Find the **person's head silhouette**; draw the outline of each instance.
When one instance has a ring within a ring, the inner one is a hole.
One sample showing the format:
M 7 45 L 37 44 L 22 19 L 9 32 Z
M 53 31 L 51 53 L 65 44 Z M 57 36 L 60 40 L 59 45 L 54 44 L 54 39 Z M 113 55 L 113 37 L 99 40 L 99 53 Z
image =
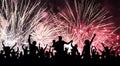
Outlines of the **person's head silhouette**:
M 36 45 L 36 41 L 34 41 L 31 43 L 35 46 Z
M 78 46 L 76 43 L 75 45 L 76 49 Z
M 6 46 L 8 47 L 5 47 L 5 50 L 10 50 L 10 47 Z
M 89 40 L 85 40 L 84 44 L 88 45 L 89 43 L 90 45 L 90 41 Z
M 109 50 L 109 48 L 107 47 L 105 47 L 105 50 Z
M 61 40 L 62 42 L 62 36 L 58 36 L 60 42 Z
M 55 40 L 51 41 L 54 43 L 55 43 Z

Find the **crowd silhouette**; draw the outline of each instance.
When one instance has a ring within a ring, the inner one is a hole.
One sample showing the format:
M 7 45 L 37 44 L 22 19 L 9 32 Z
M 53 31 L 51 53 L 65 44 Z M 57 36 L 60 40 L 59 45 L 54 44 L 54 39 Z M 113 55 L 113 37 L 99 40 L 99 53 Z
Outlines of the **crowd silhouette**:
M 96 37 L 96 35 L 95 33 L 91 40 L 86 40 L 84 41 L 84 45 L 82 53 L 81 54 L 78 50 L 78 44 L 74 44 L 73 46 L 73 40 L 69 41 L 70 42 L 65 42 L 62 38 L 62 36 L 58 36 L 58 41 L 54 40 L 51 42 L 53 43 L 52 46 L 49 46 L 49 50 L 47 47 L 48 47 L 48 43 L 44 48 L 40 46 L 42 44 L 39 44 L 39 46 L 36 46 L 37 42 L 35 41 L 31 42 L 31 35 L 29 35 L 28 40 L 28 44 L 29 44 L 28 46 L 22 45 L 22 50 L 24 51 L 20 51 L 18 47 L 16 51 L 14 48 L 17 44 L 17 43 L 12 47 L 6 46 L 4 45 L 4 41 L 2 41 L 2 44 L 3 48 L 0 52 L 0 64 L 119 64 L 120 60 L 120 57 L 118 53 L 117 54 L 117 50 L 120 48 L 118 47 L 115 49 L 113 49 L 113 46 L 109 47 L 102 43 L 99 43 L 103 46 L 104 50 L 99 50 L 101 49 L 94 47 L 96 46 L 91 46 L 92 42 L 93 42 L 95 37 Z M 69 51 L 68 53 L 68 48 L 64 48 L 65 43 L 66 44 L 70 44 L 72 48 L 70 53 Z M 47 48 L 48 50 L 46 50 Z

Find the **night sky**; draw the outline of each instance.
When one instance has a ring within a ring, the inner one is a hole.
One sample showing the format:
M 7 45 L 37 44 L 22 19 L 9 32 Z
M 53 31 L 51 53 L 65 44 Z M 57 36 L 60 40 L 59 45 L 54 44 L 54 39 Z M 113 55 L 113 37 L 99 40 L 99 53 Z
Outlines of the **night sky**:
M 105 0 L 104 3 L 105 7 L 107 7 L 109 9 L 113 16 L 113 21 L 115 22 L 116 26 L 120 26 L 120 0 Z M 119 33 L 120 35 L 120 28 L 117 33 Z

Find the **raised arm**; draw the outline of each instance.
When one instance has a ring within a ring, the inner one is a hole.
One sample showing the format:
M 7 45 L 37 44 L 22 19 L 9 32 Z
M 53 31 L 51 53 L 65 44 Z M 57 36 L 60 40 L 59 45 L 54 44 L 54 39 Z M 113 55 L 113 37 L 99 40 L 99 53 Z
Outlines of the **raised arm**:
M 39 45 L 38 49 L 40 49 L 40 42 Z
M 24 45 L 22 45 L 22 49 L 25 50 L 24 47 Z
M 104 48 L 105 50 L 105 46 L 104 43 L 101 43 Z
M 120 46 L 116 48 L 118 49 L 114 50 L 117 52 L 117 51 L 120 47 Z
M 12 50 L 17 44 L 16 42 L 15 45 L 10 49 Z
M 111 46 L 110 48 L 110 52 L 112 50 L 113 46 Z
M 4 42 L 3 40 L 2 43 L 3 47 L 5 47 Z
M 16 50 L 17 54 L 19 52 L 19 48 L 17 46 L 17 52 Z
M 72 44 L 71 42 L 71 47 L 74 47 Z
M 31 44 L 31 39 L 30 41 L 31 35 L 29 35 L 28 42 L 30 46 Z
M 99 49 L 98 49 L 102 54 L 103 51 Z
M 93 49 L 97 50 L 98 49 L 94 46 L 92 46 L 91 49 L 95 48 Z
M 73 40 L 71 40 L 71 41 L 67 43 L 68 42 L 64 42 L 65 44 L 69 44 L 73 42 Z
M 48 45 L 48 43 L 44 49 L 44 51 L 45 51 Z
M 91 45 L 96 35 L 95 33 L 90 42 Z
M 53 46 L 50 46 L 49 51 L 50 52 L 52 47 Z

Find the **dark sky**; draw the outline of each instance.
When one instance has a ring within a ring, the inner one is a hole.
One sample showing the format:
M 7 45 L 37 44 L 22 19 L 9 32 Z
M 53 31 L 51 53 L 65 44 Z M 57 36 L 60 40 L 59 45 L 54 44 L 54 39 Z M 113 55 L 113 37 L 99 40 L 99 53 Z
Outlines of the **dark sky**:
M 104 0 L 104 4 L 106 8 L 107 7 L 109 9 L 113 16 L 113 21 L 115 22 L 116 26 L 120 26 L 120 0 Z M 120 29 L 116 32 L 120 34 Z
M 104 4 L 110 11 L 114 17 L 115 21 L 117 21 L 120 26 L 119 22 L 120 24 L 120 0 L 105 0 Z

